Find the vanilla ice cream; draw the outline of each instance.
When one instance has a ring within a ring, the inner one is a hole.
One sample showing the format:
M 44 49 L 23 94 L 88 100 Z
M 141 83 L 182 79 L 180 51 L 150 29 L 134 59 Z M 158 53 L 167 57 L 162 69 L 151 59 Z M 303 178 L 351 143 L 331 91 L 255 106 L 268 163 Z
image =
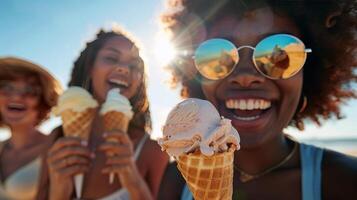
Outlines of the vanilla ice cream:
M 55 115 L 59 115 L 64 111 L 69 110 L 69 109 L 75 112 L 80 112 L 84 111 L 89 108 L 96 108 L 98 105 L 97 101 L 96 101 L 88 91 L 80 87 L 74 86 L 72 86 L 67 89 L 59 98 L 57 106 L 54 107 L 52 111 Z
M 123 113 L 127 118 L 131 119 L 133 116 L 132 106 L 131 106 L 130 102 L 126 97 L 121 94 L 120 95 L 120 90 L 119 88 L 110 89 L 107 95 L 106 101 L 104 102 L 100 111 L 100 114 L 103 115 L 112 111 L 115 111 Z

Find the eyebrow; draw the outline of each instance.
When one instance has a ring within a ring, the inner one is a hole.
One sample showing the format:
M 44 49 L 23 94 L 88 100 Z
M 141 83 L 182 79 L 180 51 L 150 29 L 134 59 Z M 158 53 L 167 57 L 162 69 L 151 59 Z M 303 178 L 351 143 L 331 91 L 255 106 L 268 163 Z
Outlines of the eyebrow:
M 105 50 L 106 50 L 114 52 L 119 54 L 123 54 L 122 53 L 121 51 L 116 49 L 117 48 L 110 47 L 106 47 L 102 49 Z

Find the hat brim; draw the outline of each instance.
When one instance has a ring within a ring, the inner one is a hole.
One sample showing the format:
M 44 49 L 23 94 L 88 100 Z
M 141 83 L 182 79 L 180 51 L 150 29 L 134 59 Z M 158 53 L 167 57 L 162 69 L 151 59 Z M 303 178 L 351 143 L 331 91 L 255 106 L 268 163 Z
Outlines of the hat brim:
M 12 57 L 3 57 L 5 58 L 0 58 L 0 76 L 10 72 L 19 72 L 24 71 L 33 72 L 33 73 L 38 75 L 40 79 L 42 87 L 44 90 L 44 98 L 49 107 L 56 105 L 58 97 L 62 92 L 63 91 L 62 87 L 60 83 L 55 77 L 42 67 L 39 65 L 29 61 L 23 59 Z

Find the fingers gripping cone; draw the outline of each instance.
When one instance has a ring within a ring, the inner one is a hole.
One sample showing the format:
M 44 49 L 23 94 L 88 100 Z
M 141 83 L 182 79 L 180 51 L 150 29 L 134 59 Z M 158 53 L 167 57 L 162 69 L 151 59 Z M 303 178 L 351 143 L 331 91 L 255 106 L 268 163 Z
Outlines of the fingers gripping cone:
M 109 131 L 118 130 L 123 132 L 127 132 L 130 119 L 124 114 L 120 112 L 116 111 L 112 111 L 105 113 L 105 115 L 103 117 L 103 122 L 105 131 Z M 114 173 L 110 173 L 109 177 L 109 181 L 111 185 L 114 181 L 115 176 Z M 117 140 L 109 138 L 108 141 L 114 142 L 118 142 Z M 113 155 L 108 155 L 111 156 Z
M 133 116 L 132 107 L 129 100 L 119 92 L 121 91 L 117 88 L 113 88 L 108 92 L 106 100 L 103 104 L 100 113 L 103 118 L 103 125 L 106 132 L 115 131 L 115 130 L 120 131 L 126 133 L 128 130 L 129 123 Z M 114 176 L 113 172 L 109 176 L 109 181 L 111 185 L 114 181 Z M 115 138 L 108 138 L 107 141 L 110 142 L 118 142 Z M 114 155 L 111 153 L 107 153 L 108 158 Z
M 88 108 L 88 109 L 82 112 L 77 112 L 70 110 L 63 111 L 61 115 L 63 123 L 63 127 L 65 136 L 79 137 L 83 140 L 88 140 L 91 128 L 91 125 L 95 116 L 95 112 L 96 112 L 94 108 Z M 77 198 L 81 198 L 81 196 L 83 184 L 84 175 L 83 174 L 79 174 L 74 177 L 75 189 Z
M 192 193 L 195 200 L 213 200 L 217 199 L 224 200 L 231 200 L 233 192 L 233 164 L 235 147 L 231 147 L 227 152 L 217 153 L 212 156 L 208 156 L 202 155 L 199 151 L 189 154 L 184 154 L 179 156 L 177 160 L 178 168 L 186 181 L 189 188 Z
M 94 119 L 98 105 L 97 101 L 93 98 L 91 94 L 83 88 L 75 86 L 70 86 L 59 98 L 58 104 L 53 108 L 52 112 L 57 116 L 61 116 L 62 120 L 63 131 L 65 136 L 77 137 L 83 140 L 87 141 L 91 130 L 92 123 Z M 77 198 L 81 197 L 82 188 L 83 180 L 83 174 L 79 174 L 74 177 L 74 181 Z

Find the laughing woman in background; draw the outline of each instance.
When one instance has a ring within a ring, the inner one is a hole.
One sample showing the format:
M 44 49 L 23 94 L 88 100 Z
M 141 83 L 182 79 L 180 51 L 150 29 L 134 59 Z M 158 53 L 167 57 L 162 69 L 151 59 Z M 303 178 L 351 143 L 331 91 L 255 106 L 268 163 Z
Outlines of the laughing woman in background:
M 10 57 L 0 59 L 0 126 L 9 128 L 11 132 L 11 137 L 7 140 L 0 143 L 0 199 L 35 199 L 38 191 L 38 187 L 41 174 L 41 169 L 43 157 L 52 143 L 54 135 L 46 136 L 38 130 L 38 125 L 42 122 L 47 119 L 51 107 L 55 105 L 61 89 L 59 82 L 51 75 L 41 67 L 33 63 L 21 59 Z

